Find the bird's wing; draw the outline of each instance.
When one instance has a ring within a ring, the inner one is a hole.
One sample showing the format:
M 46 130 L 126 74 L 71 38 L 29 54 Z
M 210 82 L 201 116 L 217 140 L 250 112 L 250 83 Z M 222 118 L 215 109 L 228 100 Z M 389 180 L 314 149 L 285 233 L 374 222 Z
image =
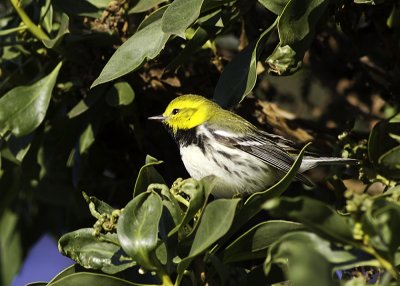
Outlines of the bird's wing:
M 276 143 L 266 136 L 262 136 L 264 133 L 259 133 L 249 132 L 249 134 L 239 134 L 230 132 L 226 130 L 216 129 L 209 129 L 216 140 L 225 145 L 237 148 L 255 157 L 269 165 L 285 173 L 289 172 L 290 169 L 296 160 L 286 151 L 289 148 L 293 149 L 289 146 L 284 148 Z M 296 178 L 301 181 L 309 185 L 313 185 L 311 181 L 305 176 L 297 172 Z M 280 138 L 282 139 L 290 141 L 281 137 Z M 284 144 L 281 140 L 282 145 Z

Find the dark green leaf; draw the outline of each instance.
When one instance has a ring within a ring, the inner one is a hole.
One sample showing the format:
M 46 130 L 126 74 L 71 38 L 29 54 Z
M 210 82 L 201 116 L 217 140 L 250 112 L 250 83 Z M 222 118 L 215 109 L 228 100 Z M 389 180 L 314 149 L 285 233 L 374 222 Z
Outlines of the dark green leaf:
M 293 232 L 282 237 L 281 241 L 277 242 L 270 248 L 268 256 L 265 263 L 265 270 L 268 274 L 272 263 L 285 264 L 289 280 L 295 285 L 338 285 L 332 279 L 332 272 L 333 270 L 332 263 L 340 264 L 353 262 L 357 257 L 351 253 L 335 246 L 332 246 L 330 242 L 323 239 L 312 233 L 302 232 Z
M 105 202 L 100 200 L 93 196 L 89 196 L 84 192 L 82 192 L 84 198 L 86 202 L 87 203 L 88 203 L 91 214 L 97 219 L 99 219 L 102 214 L 106 214 L 111 215 L 114 210 L 110 205 Z
M 140 170 L 135 184 L 134 191 L 134 197 L 146 191 L 149 185 L 152 184 L 156 183 L 165 184 L 164 180 L 154 167 L 154 166 L 162 163 L 162 161 L 158 161 L 158 160 L 148 155 L 147 154 L 145 164 Z
M 268 247 L 279 240 L 280 240 L 283 235 L 293 231 L 302 230 L 306 228 L 298 223 L 287 221 L 272 220 L 270 221 L 263 222 L 255 226 L 242 235 L 229 245 L 223 252 L 225 263 L 262 258 L 266 256 L 266 252 Z
M 385 153 L 379 158 L 378 163 L 383 170 L 384 170 L 388 177 L 398 179 L 400 179 L 400 146 L 398 146 L 390 150 Z
M 204 0 L 174 0 L 169 6 L 165 12 L 162 18 L 162 24 L 161 26 L 164 33 L 177 35 L 185 39 L 185 32 L 188 27 L 197 19 L 200 14 L 201 7 Z
M 163 208 L 162 201 L 158 194 L 154 192 L 146 192 L 140 194 L 137 196 L 127 204 L 118 220 L 117 229 L 118 238 L 124 251 L 146 269 L 155 270 L 157 269 L 156 264 L 153 259 L 153 255 L 158 243 L 158 228 Z
M 18 225 L 18 216 L 14 213 L 7 209 L 2 212 L 2 216 L 0 218 L 0 284 L 5 285 L 10 285 L 14 277 L 17 273 L 22 262 L 22 254 L 21 238 L 20 233 L 17 227 Z
M 236 210 L 237 205 L 240 199 L 219 199 L 208 204 L 205 209 L 202 216 L 192 244 L 191 249 L 188 256 L 181 261 L 178 266 L 178 272 L 181 276 L 186 269 L 194 257 L 204 252 L 210 247 L 219 239 L 226 234 L 231 226 Z
M 160 15 L 156 11 L 145 20 L 150 21 L 148 18 L 155 17 L 158 19 L 139 30 L 117 49 L 105 66 L 97 79 L 93 83 L 91 87 L 92 88 L 98 85 L 118 78 L 140 67 L 142 63 L 148 59 L 153 59 L 160 53 L 170 36 L 170 34 L 164 33 L 161 29 L 161 20 Z
M 280 75 L 287 75 L 293 73 L 301 67 L 302 60 L 306 51 L 309 47 L 314 37 L 318 21 L 325 12 L 328 5 L 329 1 L 325 0 L 292 0 L 288 2 L 278 20 L 278 30 L 280 42 L 278 46 L 273 53 L 267 60 L 267 62 L 270 66 L 270 70 Z
M 109 105 L 114 107 L 119 106 L 129 105 L 134 99 L 135 95 L 134 91 L 128 82 L 118 82 L 113 85 L 113 86 L 108 92 L 106 96 L 106 100 Z
M 134 283 L 115 277 L 109 275 L 94 273 L 81 272 L 79 273 L 72 274 L 54 282 L 47 285 L 50 286 L 74 286 L 81 285 L 112 286 L 151 286 L 142 284 Z
M 368 141 L 368 152 L 369 160 L 376 165 L 379 165 L 379 158 L 384 154 L 399 144 L 396 141 L 390 137 L 390 134 L 395 134 L 400 135 L 400 124 L 394 119 L 391 121 L 383 120 L 379 122 L 372 128 Z
M 281 15 L 285 7 L 290 0 L 259 0 L 257 1 L 267 9 L 277 15 Z
M 17 137 L 29 134 L 38 127 L 45 117 L 57 76 L 62 64 L 61 61 L 50 74 L 30 86 L 19 86 L 6 93 L 0 100 L 0 136 L 4 136 L 7 131 L 11 131 Z
M 69 18 L 67 14 L 63 13 L 62 13 L 60 22 L 60 26 L 57 34 L 55 38 L 51 39 L 44 39 L 42 40 L 44 45 L 48 48 L 56 48 L 61 42 L 64 36 L 69 33 L 69 28 L 68 30 L 69 24 Z
M 214 100 L 220 105 L 225 108 L 229 108 L 242 101 L 245 96 L 250 93 L 256 83 L 257 75 L 257 62 L 259 57 L 277 22 L 274 22 L 269 28 L 262 33 L 257 41 L 250 44 L 235 57 L 224 69 L 221 75 L 214 92 Z
M 160 3 L 167 2 L 167 0 L 137 0 L 139 1 L 134 1 L 134 5 L 133 6 L 128 12 L 128 14 L 136 13 L 140 13 L 148 10 L 160 4 Z
M 299 196 L 294 198 L 288 198 L 284 197 L 271 200 L 264 205 L 265 209 L 269 210 L 272 215 L 277 216 L 281 216 L 283 215 L 296 220 L 302 223 L 306 226 L 325 237 L 338 241 L 352 244 L 356 244 L 353 238 L 352 227 L 344 216 L 342 216 L 322 202 L 306 197 Z
M 87 152 L 92 144 L 95 142 L 94 133 L 93 129 L 92 124 L 88 124 L 86 128 L 82 133 L 79 138 L 79 154 L 83 154 Z
M 108 238 L 110 236 L 115 236 L 117 235 L 108 233 L 108 234 L 97 237 L 93 235 L 93 229 L 87 228 L 68 233 L 62 236 L 59 241 L 59 249 L 62 254 L 69 257 L 81 265 L 86 268 L 100 270 L 106 273 L 113 274 L 134 266 L 136 263 L 123 252 L 119 246 L 105 240 L 116 240 L 112 237 Z
M 185 48 L 170 62 L 166 68 L 167 71 L 170 70 L 174 71 L 175 70 L 182 64 L 186 62 L 189 58 L 205 44 L 209 38 L 207 31 L 200 27 L 198 27 L 193 36 L 186 44 Z

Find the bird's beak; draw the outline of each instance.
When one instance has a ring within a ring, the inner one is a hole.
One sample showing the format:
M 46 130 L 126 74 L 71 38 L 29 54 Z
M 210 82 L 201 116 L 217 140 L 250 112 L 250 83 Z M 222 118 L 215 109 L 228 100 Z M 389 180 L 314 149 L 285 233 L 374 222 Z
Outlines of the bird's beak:
M 166 117 L 162 115 L 160 115 L 156 116 L 148 117 L 149 120 L 153 120 L 162 121 L 166 119 Z

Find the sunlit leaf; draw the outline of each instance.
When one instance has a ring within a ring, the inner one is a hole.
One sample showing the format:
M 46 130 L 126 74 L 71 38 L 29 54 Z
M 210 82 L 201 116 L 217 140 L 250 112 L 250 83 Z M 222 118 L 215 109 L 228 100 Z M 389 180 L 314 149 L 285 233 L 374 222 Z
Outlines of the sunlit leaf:
M 162 18 L 162 23 L 161 27 L 163 32 L 169 34 L 174 34 L 184 38 L 184 34 L 186 29 L 197 19 L 200 14 L 201 7 L 204 0 L 175 0 L 169 6 L 165 12 Z
M 285 265 L 285 269 L 289 280 L 296 285 L 338 285 L 332 278 L 333 263 L 349 263 L 354 261 L 357 257 L 347 251 L 336 246 L 312 233 L 306 232 L 293 232 L 282 237 L 282 239 L 271 247 L 265 263 L 265 270 L 268 274 L 272 263 L 277 263 Z
M 154 7 L 159 4 L 168 1 L 166 0 L 140 0 L 136 1 L 133 1 L 133 6 L 128 12 L 128 14 L 136 13 L 140 13 L 148 10 Z
M 50 102 L 51 96 L 61 65 L 60 62 L 53 71 L 47 76 L 29 86 L 18 86 L 8 92 L 2 97 L 0 99 L 0 135 L 4 136 L 7 131 L 11 131 L 17 137 L 29 134 L 38 127 L 43 120 L 46 114 L 48 106 Z
M 257 1 L 267 9 L 277 15 L 281 15 L 285 7 L 289 1 L 290 0 L 259 0 Z
M 129 105 L 134 100 L 135 94 L 134 90 L 132 88 L 128 82 L 118 82 L 113 85 L 113 86 L 108 92 L 106 95 L 106 99 L 107 103 L 111 106 L 120 106 Z
M 127 204 L 118 220 L 117 229 L 118 238 L 122 248 L 128 255 L 138 262 L 138 264 L 147 269 L 152 270 L 156 270 L 157 268 L 152 256 L 152 253 L 156 250 L 158 239 L 158 229 L 163 207 L 161 198 L 154 192 L 144 192 L 135 197 Z
M 135 283 L 122 279 L 112 276 L 103 274 L 95 273 L 81 272 L 72 274 L 54 282 L 48 284 L 48 286 L 65 286 L 88 285 L 97 285 L 118 286 L 152 286 L 149 284 L 141 284 Z
M 280 240 L 283 235 L 293 231 L 304 230 L 304 226 L 298 223 L 288 221 L 273 220 L 269 221 L 263 222 L 255 226 L 243 234 L 223 250 L 224 260 L 225 263 L 240 261 L 265 257 L 266 255 L 267 248 L 274 243 Z
M 344 216 L 340 215 L 326 204 L 311 198 L 300 196 L 299 197 L 289 198 L 287 197 L 277 198 L 267 202 L 264 206 L 265 209 L 269 211 L 272 215 L 277 216 L 285 215 L 285 216 L 300 222 L 324 237 L 338 241 L 353 244 L 355 243 L 353 236 L 352 227 Z
M 226 233 L 231 226 L 235 213 L 237 205 L 241 199 L 220 199 L 215 201 L 214 201 L 207 205 L 202 216 L 188 256 L 181 261 L 178 266 L 178 272 L 181 276 L 185 270 L 189 265 L 194 257 L 200 254 L 206 250 Z
M 134 197 L 146 191 L 148 187 L 151 184 L 158 183 L 165 184 L 164 180 L 154 167 L 155 166 L 159 164 L 164 163 L 148 155 L 146 157 L 145 165 L 141 168 L 137 177 L 133 193 Z
M 91 87 L 92 88 L 100 84 L 116 79 L 138 68 L 146 60 L 155 58 L 161 51 L 169 38 L 170 34 L 164 33 L 161 28 L 161 15 L 156 12 L 151 15 L 147 18 L 157 18 L 152 23 L 139 30 L 118 48 L 107 63 L 98 78 L 93 83 Z
M 314 37 L 318 21 L 325 12 L 328 5 L 329 1 L 325 0 L 291 0 L 286 5 L 278 19 L 278 30 L 280 42 L 275 50 L 267 60 L 271 71 L 280 75 L 286 75 L 291 74 L 300 68 L 305 52 L 309 47 Z
M 85 268 L 101 270 L 106 273 L 113 274 L 121 271 L 136 265 L 136 262 L 131 259 L 127 254 L 122 251 L 121 247 L 113 243 L 106 241 L 107 236 L 116 236 L 116 234 L 110 234 L 102 235 L 103 239 L 100 239 L 93 235 L 93 228 L 87 228 L 74 231 L 66 234 L 61 237 L 59 241 L 59 250 L 62 254 L 71 258 Z M 115 240 L 115 238 L 110 238 L 110 240 Z

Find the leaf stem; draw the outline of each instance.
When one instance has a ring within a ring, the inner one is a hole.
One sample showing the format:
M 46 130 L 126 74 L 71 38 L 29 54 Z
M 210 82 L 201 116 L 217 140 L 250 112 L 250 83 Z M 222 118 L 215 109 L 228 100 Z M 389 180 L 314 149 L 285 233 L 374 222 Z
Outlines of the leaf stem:
M 162 282 L 162 285 L 165 286 L 172 286 L 174 285 L 171 280 L 171 279 L 168 274 L 163 271 L 159 271 L 161 272 L 158 272 L 158 274 Z
M 50 39 L 47 35 L 39 26 L 35 25 L 29 17 L 22 8 L 18 0 L 10 0 L 11 3 L 20 17 L 22 21 L 33 35 L 40 40 L 48 40 Z

